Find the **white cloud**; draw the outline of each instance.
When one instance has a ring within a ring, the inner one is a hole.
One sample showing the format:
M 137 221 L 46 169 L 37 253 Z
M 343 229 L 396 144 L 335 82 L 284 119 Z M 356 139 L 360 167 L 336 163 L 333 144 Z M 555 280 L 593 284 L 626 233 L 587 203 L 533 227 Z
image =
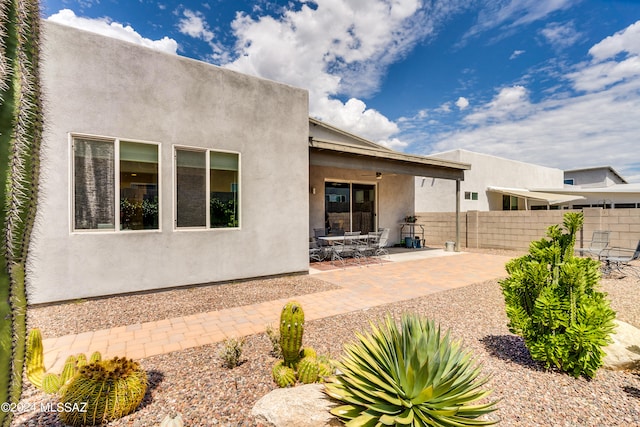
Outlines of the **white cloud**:
M 592 47 L 589 51 L 593 61 L 580 65 L 577 70 L 567 76 L 573 83 L 575 89 L 583 91 L 598 91 L 617 83 L 640 76 L 640 20 L 622 31 L 606 38 Z M 626 52 L 626 57 L 619 60 L 618 56 Z
M 481 107 L 472 113 L 465 117 L 465 121 L 472 124 L 481 124 L 504 120 L 516 120 L 524 116 L 531 111 L 532 106 L 528 98 L 528 92 L 526 88 L 522 86 L 515 86 L 511 87 L 502 88 L 492 101 Z
M 153 40 L 143 37 L 130 26 L 125 26 L 119 23 L 113 22 L 108 18 L 90 19 L 76 16 L 72 10 L 64 9 L 50 16 L 48 20 L 88 31 L 138 44 L 157 50 L 172 54 L 176 54 L 178 47 L 178 43 L 174 40 L 168 37 L 164 37 L 159 40 Z
M 618 54 L 624 52 L 636 55 L 640 54 L 640 21 L 637 22 L 612 36 L 609 36 L 595 45 L 589 50 L 589 54 L 593 57 L 594 61 L 602 61 L 614 57 Z
M 236 60 L 223 66 L 242 72 L 306 88 L 310 93 L 310 114 L 364 137 L 398 147 L 403 144 L 391 138 L 398 130 L 397 125 L 378 112 L 367 108 L 359 99 L 375 93 L 379 88 L 388 66 L 404 56 L 417 42 L 433 32 L 432 15 L 426 14 L 418 0 L 372 0 L 366 1 L 316 0 L 313 9 L 304 3 L 298 11 L 286 10 L 281 17 L 263 16 L 256 19 L 240 12 L 231 25 L 238 40 L 235 54 Z M 346 102 L 338 101 L 338 95 L 350 99 Z
M 563 48 L 571 46 L 577 42 L 582 36 L 582 34 L 576 31 L 574 24 L 572 22 L 565 24 L 555 23 L 555 22 L 546 25 L 544 29 L 541 30 L 541 33 L 547 41 L 547 42 L 557 48 Z
M 186 8 L 183 13 L 184 17 L 179 20 L 178 27 L 180 32 L 195 38 L 201 39 L 207 42 L 211 42 L 214 37 L 214 33 L 210 29 L 203 15 L 199 12 L 194 12 Z
M 555 11 L 567 9 L 582 0 L 494 0 L 496 1 L 487 2 L 478 17 L 478 22 L 466 33 L 465 38 L 471 37 L 490 29 L 498 27 L 513 28 L 521 25 L 525 25 L 544 18 Z
M 467 98 L 463 97 L 459 97 L 455 104 L 460 110 L 464 110 L 465 109 L 469 106 L 469 102 Z
M 511 55 L 509 59 L 512 60 L 516 58 L 525 53 L 525 50 L 515 50 Z

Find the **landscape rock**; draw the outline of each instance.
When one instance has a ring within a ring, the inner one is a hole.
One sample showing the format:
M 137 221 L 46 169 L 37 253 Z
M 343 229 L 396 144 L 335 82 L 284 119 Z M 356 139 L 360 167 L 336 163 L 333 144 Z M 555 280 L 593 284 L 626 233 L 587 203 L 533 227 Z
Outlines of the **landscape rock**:
M 265 426 L 282 427 L 288 427 L 292 426 L 303 427 L 339 426 L 343 424 L 328 411 L 338 405 L 324 394 L 322 384 L 311 384 L 287 388 L 276 389 L 261 398 L 253 407 L 251 413 L 255 417 L 257 422 Z
M 614 332 L 611 336 L 613 343 L 604 348 L 606 354 L 603 360 L 603 367 L 607 369 L 616 370 L 640 369 L 640 329 L 629 324 L 615 319 L 616 327 Z

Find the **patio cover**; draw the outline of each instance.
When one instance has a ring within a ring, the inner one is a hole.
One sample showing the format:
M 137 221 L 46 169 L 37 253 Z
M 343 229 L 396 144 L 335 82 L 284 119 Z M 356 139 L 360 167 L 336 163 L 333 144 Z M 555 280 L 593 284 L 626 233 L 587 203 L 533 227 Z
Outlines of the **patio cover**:
M 551 205 L 559 204 L 576 200 L 584 200 L 585 197 L 576 195 L 558 194 L 535 191 L 531 191 L 524 189 L 520 189 L 497 187 L 490 186 L 486 188 L 489 191 L 522 198 L 545 202 Z
M 321 140 L 316 138 L 310 138 L 309 142 L 310 152 L 310 165 L 319 166 L 330 166 L 375 171 L 385 173 L 393 173 L 456 180 L 464 180 L 464 171 L 470 169 L 470 165 L 463 163 L 398 152 L 380 147 L 368 147 L 342 142 Z

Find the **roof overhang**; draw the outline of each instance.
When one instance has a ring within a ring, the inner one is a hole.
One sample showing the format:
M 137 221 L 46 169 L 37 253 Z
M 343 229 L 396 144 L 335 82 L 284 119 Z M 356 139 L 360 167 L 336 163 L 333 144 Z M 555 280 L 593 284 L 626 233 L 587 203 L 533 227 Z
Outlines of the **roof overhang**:
M 350 144 L 342 142 L 328 141 L 310 138 L 309 142 L 310 152 L 310 165 L 365 170 L 388 173 L 402 174 L 456 180 L 464 180 L 464 171 L 472 168 L 470 164 L 409 154 L 389 150 Z
M 488 191 L 538 201 L 542 201 L 547 203 L 550 205 L 554 205 L 568 202 L 576 200 L 583 200 L 586 198 L 578 195 L 560 194 L 535 191 L 531 191 L 524 189 L 520 189 L 497 187 L 488 186 L 487 189 Z

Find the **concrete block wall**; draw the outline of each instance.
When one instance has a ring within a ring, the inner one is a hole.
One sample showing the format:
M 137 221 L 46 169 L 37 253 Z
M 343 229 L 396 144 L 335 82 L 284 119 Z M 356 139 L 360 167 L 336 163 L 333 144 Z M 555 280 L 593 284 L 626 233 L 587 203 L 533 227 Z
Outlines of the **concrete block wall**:
M 626 248 L 635 248 L 640 240 L 640 209 L 613 209 L 585 208 L 583 211 L 585 215 L 585 223 L 583 233 L 584 246 L 588 246 L 593 232 L 597 230 L 610 230 L 610 246 Z
M 528 249 L 530 242 L 544 237 L 549 226 L 562 223 L 566 210 L 555 210 L 541 211 L 469 211 L 460 213 L 460 226 L 461 246 L 471 248 L 493 248 L 523 250 Z M 611 230 L 610 238 L 612 247 L 635 248 L 640 240 L 640 209 L 616 209 L 586 208 L 583 210 L 585 217 L 584 226 L 577 238 L 576 247 L 588 247 L 594 230 Z M 455 240 L 455 211 L 446 213 L 417 213 L 418 223 L 424 225 L 426 245 L 434 247 L 442 247 L 447 240 Z

